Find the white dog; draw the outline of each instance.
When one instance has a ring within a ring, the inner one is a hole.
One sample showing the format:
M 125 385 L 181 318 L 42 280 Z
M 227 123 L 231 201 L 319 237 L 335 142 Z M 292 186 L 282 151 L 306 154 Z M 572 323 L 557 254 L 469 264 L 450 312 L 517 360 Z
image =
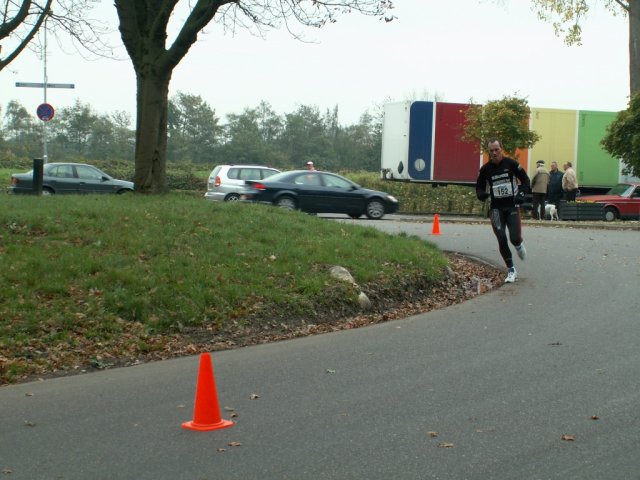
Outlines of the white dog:
M 555 205 L 550 203 L 546 203 L 548 204 L 545 204 L 545 217 L 549 217 L 551 221 L 552 220 L 559 220 L 557 209 Z

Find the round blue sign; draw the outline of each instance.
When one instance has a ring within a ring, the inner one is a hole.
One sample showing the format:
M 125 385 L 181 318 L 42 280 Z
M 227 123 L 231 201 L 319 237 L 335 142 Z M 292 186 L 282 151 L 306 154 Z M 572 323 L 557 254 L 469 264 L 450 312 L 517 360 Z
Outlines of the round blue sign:
M 55 112 L 53 106 L 47 103 L 43 103 L 38 106 L 37 111 L 37 115 L 39 119 L 43 121 L 47 121 L 51 120 L 54 116 Z

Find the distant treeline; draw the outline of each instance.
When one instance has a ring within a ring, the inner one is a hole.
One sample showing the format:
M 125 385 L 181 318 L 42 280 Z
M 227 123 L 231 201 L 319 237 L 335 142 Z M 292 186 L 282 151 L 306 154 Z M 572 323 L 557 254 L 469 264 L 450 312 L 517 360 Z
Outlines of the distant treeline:
M 278 115 L 266 101 L 253 108 L 248 108 L 239 114 L 228 114 L 224 120 L 217 117 L 215 111 L 199 96 L 179 93 L 169 100 L 168 117 L 168 160 L 170 164 L 203 164 L 209 166 L 226 163 L 255 163 L 268 165 L 281 169 L 299 168 L 310 160 L 324 170 L 378 171 L 380 167 L 382 112 L 373 113 L 365 112 L 356 125 L 339 125 L 337 108 L 321 113 L 317 107 L 301 105 L 292 113 Z M 47 122 L 47 148 L 49 161 L 134 161 L 135 131 L 130 113 L 119 111 L 105 114 L 94 111 L 89 104 L 77 101 L 73 106 L 59 109 L 52 120 Z M 0 161 L 23 160 L 41 157 L 43 153 L 43 122 L 14 99 L 4 106 L 0 104 Z

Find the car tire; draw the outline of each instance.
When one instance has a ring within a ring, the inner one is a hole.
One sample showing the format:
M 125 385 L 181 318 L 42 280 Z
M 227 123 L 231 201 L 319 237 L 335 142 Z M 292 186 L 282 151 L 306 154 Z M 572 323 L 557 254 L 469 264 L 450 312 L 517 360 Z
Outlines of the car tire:
M 279 198 L 275 201 L 275 205 L 281 208 L 289 210 L 294 210 L 297 208 L 295 200 L 293 197 L 286 195 Z
M 361 217 L 363 215 L 361 214 L 347 214 L 353 219 L 357 219 Z
M 55 195 L 54 194 L 55 192 L 51 189 L 47 187 L 43 187 L 42 191 L 42 195 L 45 196 Z
M 232 202 L 241 200 L 239 195 L 235 193 L 230 193 L 232 194 L 227 195 L 224 200 L 226 202 Z
M 384 216 L 385 212 L 385 208 L 384 204 L 381 200 L 377 199 L 373 199 L 368 202 L 366 208 L 366 214 L 369 219 L 375 220 L 379 220 Z
M 615 220 L 619 217 L 617 210 L 613 207 L 606 207 L 604 211 L 604 220 L 610 222 Z

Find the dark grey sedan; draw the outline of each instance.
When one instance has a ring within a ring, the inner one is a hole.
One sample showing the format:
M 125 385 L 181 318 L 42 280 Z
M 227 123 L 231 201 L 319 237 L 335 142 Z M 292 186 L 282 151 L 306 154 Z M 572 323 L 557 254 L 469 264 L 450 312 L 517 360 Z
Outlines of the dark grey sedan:
M 398 199 L 384 192 L 366 189 L 343 177 L 329 172 L 302 170 L 277 173 L 267 179 L 256 181 L 245 181 L 247 187 L 241 195 L 241 200 L 272 204 L 282 208 L 291 209 L 297 209 L 309 213 L 339 213 L 348 215 L 354 219 L 364 215 L 371 219 L 381 219 L 384 215 L 396 212 L 399 207 Z
M 95 194 L 110 193 L 120 194 L 134 191 L 134 186 L 133 182 L 115 179 L 92 165 L 76 163 L 46 163 L 43 168 L 43 182 L 42 191 L 43 195 L 91 193 Z M 33 193 L 33 170 L 22 174 L 12 174 L 11 179 L 11 184 L 8 189 L 8 193 L 21 194 Z

